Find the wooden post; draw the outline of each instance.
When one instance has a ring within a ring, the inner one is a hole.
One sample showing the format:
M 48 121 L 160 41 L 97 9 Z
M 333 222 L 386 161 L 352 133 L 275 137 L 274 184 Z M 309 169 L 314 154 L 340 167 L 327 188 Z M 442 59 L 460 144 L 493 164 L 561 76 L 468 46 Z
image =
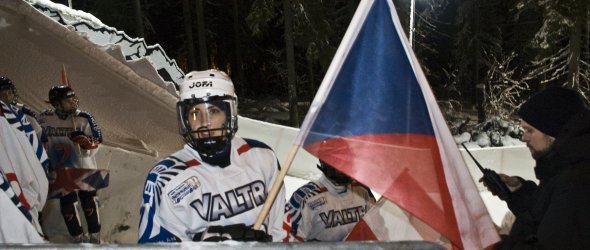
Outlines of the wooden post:
M 262 224 L 264 220 L 267 216 L 269 212 L 271 207 L 276 199 L 276 197 L 283 183 L 285 177 L 292 163 L 299 148 L 297 145 L 293 145 L 285 163 L 275 181 L 271 189 L 268 194 L 262 209 L 252 229 L 260 230 Z

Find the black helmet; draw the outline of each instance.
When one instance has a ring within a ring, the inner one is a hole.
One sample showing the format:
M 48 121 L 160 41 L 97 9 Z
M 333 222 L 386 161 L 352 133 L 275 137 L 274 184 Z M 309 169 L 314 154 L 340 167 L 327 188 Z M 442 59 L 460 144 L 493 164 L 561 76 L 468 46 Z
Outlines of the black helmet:
M 320 143 L 320 147 L 318 153 L 318 158 L 320 158 L 320 164 L 318 164 L 318 169 L 320 169 L 329 180 L 333 183 L 340 186 L 345 186 L 352 183 L 353 179 L 348 176 L 337 169 L 331 164 L 335 165 L 350 162 L 353 157 L 353 152 L 350 147 L 348 142 L 342 138 L 330 138 L 325 140 Z
M 0 91 L 11 90 L 15 98 L 13 99 L 12 104 L 16 103 L 18 98 L 18 96 L 16 88 L 12 81 L 8 78 L 3 76 L 0 76 Z
M 320 159 L 320 164 L 317 165 L 318 169 L 322 171 L 325 176 L 333 183 L 336 185 L 341 186 L 345 186 L 351 184 L 353 180 L 348 176 L 327 163 L 321 160 Z
M 52 87 L 49 91 L 49 101 L 54 107 L 60 104 L 61 101 L 65 99 L 70 97 L 75 96 L 75 92 L 69 87 L 65 85 L 57 85 Z
M 13 83 L 9 78 L 2 76 L 0 76 L 0 90 L 15 89 L 15 87 Z

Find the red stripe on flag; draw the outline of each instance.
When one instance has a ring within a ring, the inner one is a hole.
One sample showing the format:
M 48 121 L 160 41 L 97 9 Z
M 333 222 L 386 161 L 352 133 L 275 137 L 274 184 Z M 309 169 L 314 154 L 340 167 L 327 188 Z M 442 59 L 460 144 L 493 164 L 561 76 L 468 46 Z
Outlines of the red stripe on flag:
M 364 219 L 361 219 L 355 226 L 354 230 L 347 236 L 346 241 L 375 241 L 379 239 L 376 236 L 373 232 L 370 226 L 366 223 Z
M 423 221 L 428 221 L 431 226 L 456 244 L 462 244 L 455 215 L 446 181 L 436 139 L 433 135 L 405 134 L 387 134 L 385 135 L 376 135 L 354 136 L 330 140 L 305 146 L 306 150 L 314 155 L 320 155 L 321 159 L 374 190 Z M 347 147 L 354 150 L 339 150 Z M 332 152 L 329 154 L 321 154 L 326 151 Z

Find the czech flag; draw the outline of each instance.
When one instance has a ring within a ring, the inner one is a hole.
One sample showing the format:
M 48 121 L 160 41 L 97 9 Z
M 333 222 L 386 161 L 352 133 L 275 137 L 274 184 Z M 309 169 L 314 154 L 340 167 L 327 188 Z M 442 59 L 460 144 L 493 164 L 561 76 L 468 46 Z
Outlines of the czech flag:
M 440 236 L 438 241 L 446 241 L 454 249 L 482 249 L 499 240 L 492 221 L 447 126 L 422 70 L 407 41 L 391 0 L 362 0 L 319 89 L 294 143 L 379 193 L 402 209 L 402 213 L 419 221 Z M 374 240 L 382 240 L 378 238 L 364 238 Z M 427 240 L 437 240 L 422 237 Z

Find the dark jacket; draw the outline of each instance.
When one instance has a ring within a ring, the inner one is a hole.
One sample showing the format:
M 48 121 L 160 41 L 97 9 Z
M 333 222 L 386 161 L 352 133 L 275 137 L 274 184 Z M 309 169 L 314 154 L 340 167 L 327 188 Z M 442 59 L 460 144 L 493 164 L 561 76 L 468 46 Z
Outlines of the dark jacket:
M 533 181 L 526 181 L 520 189 L 513 193 L 507 201 L 509 208 L 516 216 L 516 220 L 509 235 L 498 247 L 502 249 L 590 249 L 590 111 L 584 110 L 569 121 L 557 137 L 548 153 L 536 161 L 535 173 L 539 181 L 538 187 Z

